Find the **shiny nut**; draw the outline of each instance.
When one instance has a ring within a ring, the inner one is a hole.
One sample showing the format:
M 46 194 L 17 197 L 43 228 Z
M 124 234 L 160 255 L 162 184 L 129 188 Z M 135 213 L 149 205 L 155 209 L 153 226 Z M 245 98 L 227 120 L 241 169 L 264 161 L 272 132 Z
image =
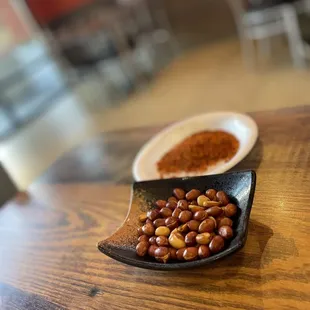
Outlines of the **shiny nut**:
M 149 243 L 147 242 L 142 242 L 144 241 L 140 242 L 139 242 L 136 247 L 136 252 L 138 256 L 142 256 L 141 257 L 146 255 L 148 251 L 149 247 Z
M 202 211 L 198 211 L 194 213 L 193 218 L 194 220 L 201 221 L 205 220 L 208 216 L 207 212 L 204 210 L 200 210 Z
M 183 258 L 188 261 L 194 260 L 198 258 L 198 248 L 196 247 L 189 247 L 187 248 L 186 248 L 183 254 Z
M 219 235 L 223 237 L 225 239 L 229 239 L 233 237 L 233 229 L 229 226 L 224 226 L 220 227 L 218 231 Z
M 208 189 L 205 194 L 210 200 L 214 200 L 216 199 L 216 195 L 217 191 L 214 189 Z
M 156 245 L 156 236 L 153 236 L 149 238 L 148 242 L 152 245 Z
M 171 233 L 168 240 L 169 240 L 169 243 L 173 248 L 180 249 L 186 246 L 184 238 L 182 234 L 178 232 L 174 232 L 176 233 Z
M 155 258 L 159 261 L 165 263 L 169 260 L 170 256 L 170 253 L 169 248 L 165 247 L 159 247 L 155 250 L 154 255 L 155 253 Z
M 150 223 L 146 223 L 143 227 L 142 225 L 142 230 L 144 234 L 150 236 L 154 235 L 155 230 L 154 226 Z
M 158 236 L 156 239 L 156 244 L 160 247 L 164 246 L 168 246 L 169 245 L 168 238 L 165 236 Z
M 161 227 L 156 228 L 155 233 L 156 236 L 169 236 L 170 232 L 170 229 L 168 227 L 164 226 L 159 226 Z
M 213 216 L 209 216 L 208 219 L 212 220 L 214 223 L 215 228 L 217 228 L 217 224 L 216 220 Z
M 196 200 L 194 200 L 190 202 L 190 205 L 194 205 L 198 206 L 198 204 Z
M 165 207 L 167 202 L 164 200 L 157 200 L 155 203 L 156 206 L 160 209 L 164 207 Z
M 172 210 L 169 208 L 165 207 L 160 210 L 160 215 L 165 218 L 173 216 L 172 215 Z
M 169 202 L 173 201 L 177 203 L 178 200 L 173 196 L 172 196 L 168 198 L 168 202 Z
M 149 256 L 154 257 L 155 255 L 155 250 L 159 247 L 156 245 L 151 245 L 148 250 L 148 254 Z
M 225 245 L 224 240 L 221 236 L 217 235 L 210 241 L 209 248 L 212 253 L 217 253 L 223 250 L 224 246 Z
M 215 207 L 208 208 L 206 211 L 209 217 L 210 216 L 215 217 L 219 216 L 223 214 L 223 212 L 222 208 L 221 208 L 217 206 L 213 206 Z
M 145 235 L 141 235 L 138 239 L 139 242 L 149 242 L 149 236 Z
M 185 250 L 186 250 L 185 246 L 184 248 L 178 249 L 176 253 L 177 257 L 177 259 L 182 261 L 183 259 L 184 261 L 183 255 Z
M 210 201 L 212 200 L 208 201 L 204 204 L 204 208 L 207 208 L 205 209 L 216 206 L 221 206 L 221 203 L 217 201 Z
M 178 227 L 179 222 L 178 218 L 174 217 L 169 217 L 165 219 L 165 225 L 171 230 L 172 230 Z
M 183 233 L 187 233 L 189 230 L 187 223 L 180 225 L 177 229 L 178 232 Z
M 158 209 L 155 209 L 148 211 L 147 214 L 148 220 L 149 218 L 152 222 L 153 221 L 159 217 L 159 211 Z
M 210 199 L 204 195 L 200 195 L 199 197 L 198 195 L 197 201 L 198 205 L 202 207 L 205 207 L 208 201 L 210 201 Z
M 196 237 L 196 241 L 198 244 L 205 245 L 210 243 L 212 239 L 213 238 L 211 234 L 207 232 L 199 234 Z
M 233 223 L 233 221 L 229 218 L 224 216 L 220 218 L 215 219 L 217 220 L 218 228 L 222 227 L 223 226 L 228 226 L 232 227 Z
M 200 245 L 198 249 L 198 255 L 201 259 L 209 257 L 211 254 L 209 247 L 205 245 Z
M 177 208 L 173 211 L 172 216 L 173 217 L 178 218 L 180 214 L 182 211 L 181 209 Z
M 147 220 L 148 216 L 147 218 L 147 213 L 146 212 L 139 215 L 139 220 L 142 224 L 143 223 Z
M 175 188 L 173 191 L 174 196 L 179 200 L 184 199 L 185 195 L 185 191 L 184 190 L 179 188 Z
M 152 222 L 149 218 L 147 218 L 145 224 L 149 223 L 153 224 L 153 220 Z
M 187 225 L 190 231 L 198 231 L 199 225 L 200 227 L 200 222 L 196 220 L 191 220 L 187 222 Z
M 185 200 L 179 200 L 177 204 L 177 207 L 182 210 L 188 210 L 188 202 Z
M 175 260 L 177 260 L 177 253 L 176 255 L 177 251 L 175 248 L 169 248 L 170 254 L 170 259 Z
M 185 240 L 186 246 L 194 246 L 196 243 L 196 239 L 197 233 L 193 231 L 189 232 L 187 235 L 186 233 Z
M 165 226 L 165 219 L 161 218 L 156 219 L 153 223 L 153 224 L 156 228 L 161 226 Z
M 140 228 L 139 226 L 138 231 L 138 235 L 140 236 L 144 234 L 141 226 Z
M 184 210 L 186 211 L 182 211 L 179 216 L 179 218 L 178 216 L 180 222 L 183 223 L 185 223 L 189 221 L 190 219 L 191 221 L 192 216 L 192 212 L 188 210 Z
M 185 198 L 186 196 L 186 200 L 191 201 L 197 199 L 200 194 L 200 191 L 196 189 L 194 189 L 190 190 L 188 193 L 187 191 Z
M 173 211 L 177 206 L 177 202 L 175 201 L 168 201 L 166 205 L 166 208 L 168 208 Z
M 224 191 L 219 191 L 216 193 L 216 197 L 219 202 L 223 205 L 227 205 L 229 203 L 229 199 L 227 195 Z
M 237 212 L 237 206 L 234 204 L 231 203 L 229 204 L 224 207 L 223 206 L 224 213 L 226 217 L 230 217 L 234 216 Z
M 189 210 L 193 213 L 195 213 L 199 211 L 204 211 L 204 208 L 196 205 L 189 205 Z
M 199 226 L 198 231 L 200 233 L 210 232 L 209 233 L 213 232 L 216 226 L 213 219 L 208 218 L 202 222 L 201 223 Z

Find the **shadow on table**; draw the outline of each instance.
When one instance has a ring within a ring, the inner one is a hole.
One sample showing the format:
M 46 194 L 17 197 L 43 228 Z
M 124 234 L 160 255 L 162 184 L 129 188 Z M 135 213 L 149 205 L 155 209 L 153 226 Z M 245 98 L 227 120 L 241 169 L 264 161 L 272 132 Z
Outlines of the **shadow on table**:
M 251 170 L 252 170 L 256 171 L 259 167 L 261 163 L 263 157 L 264 149 L 263 144 L 261 139 L 258 139 L 255 145 L 249 154 L 238 164 L 229 171 Z

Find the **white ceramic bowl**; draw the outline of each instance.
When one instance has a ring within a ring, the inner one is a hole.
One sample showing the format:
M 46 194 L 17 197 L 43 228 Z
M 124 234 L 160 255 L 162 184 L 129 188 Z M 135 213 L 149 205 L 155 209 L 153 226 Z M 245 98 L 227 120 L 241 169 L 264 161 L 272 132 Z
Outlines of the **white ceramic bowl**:
M 160 178 L 156 164 L 162 157 L 166 153 L 173 147 L 187 137 L 197 132 L 211 130 L 223 130 L 232 134 L 239 140 L 240 144 L 239 149 L 235 156 L 229 162 L 220 162 L 203 172 L 185 173 L 173 173 L 173 177 L 206 175 L 222 173 L 230 169 L 237 164 L 248 154 L 255 144 L 258 136 L 258 129 L 256 124 L 253 119 L 246 115 L 232 112 L 214 112 L 195 116 L 174 124 L 164 129 L 151 139 L 141 148 L 134 161 L 132 170 L 135 181 L 151 180 Z

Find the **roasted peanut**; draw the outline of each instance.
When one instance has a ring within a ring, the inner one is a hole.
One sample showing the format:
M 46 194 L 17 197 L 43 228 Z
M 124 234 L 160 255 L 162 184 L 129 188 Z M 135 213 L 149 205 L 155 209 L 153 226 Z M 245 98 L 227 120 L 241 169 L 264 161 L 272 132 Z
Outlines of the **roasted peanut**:
M 179 222 L 178 218 L 173 217 L 169 217 L 165 219 L 165 225 L 171 230 L 172 230 L 178 227 Z
M 181 209 L 177 208 L 173 211 L 172 215 L 173 217 L 178 218 L 180 214 L 182 211 Z
M 147 242 L 141 241 L 143 242 L 139 242 L 136 247 L 136 252 L 138 256 L 142 256 L 141 257 L 146 255 L 148 251 L 149 245 L 149 243 Z
M 159 226 L 161 227 L 156 228 L 155 233 L 156 236 L 169 236 L 170 232 L 170 229 L 168 227 L 164 226 Z
M 185 198 L 186 196 L 186 200 L 191 201 L 197 199 L 197 198 L 200 194 L 200 191 L 196 189 L 194 189 L 190 190 L 190 191 L 186 193 Z
M 173 247 L 177 249 L 180 249 L 186 246 L 184 238 L 182 234 L 178 232 L 174 232 L 176 233 L 171 233 L 168 240 L 169 240 L 169 244 Z
M 209 244 L 209 248 L 212 253 L 217 253 L 223 250 L 224 246 L 225 245 L 224 240 L 221 236 L 217 235 L 216 234 Z
M 164 246 L 168 246 L 169 245 L 168 238 L 165 236 L 158 236 L 156 239 L 156 244 L 160 247 Z
M 213 206 L 215 207 L 211 207 L 206 210 L 206 211 L 209 217 L 210 216 L 216 217 L 221 215 L 222 213 L 223 215 L 223 210 L 219 207 L 217 206 Z
M 143 223 L 147 220 L 147 213 L 146 212 L 141 214 L 140 213 L 139 220 L 142 224 Z
M 185 200 L 179 200 L 177 204 L 177 207 L 182 210 L 188 210 L 188 202 Z
M 209 203 L 210 199 L 204 195 L 200 195 L 199 197 L 198 195 L 197 201 L 198 205 L 202 207 L 205 207 L 208 201 Z
M 156 228 L 161 226 L 165 226 L 165 219 L 161 218 L 156 219 L 153 223 L 154 227 L 156 227 Z
M 154 251 L 155 257 L 156 259 L 161 262 L 166 263 L 168 262 L 166 261 L 168 261 L 170 257 L 170 253 L 169 248 L 165 247 L 159 247 Z
M 153 209 L 149 211 L 148 210 L 147 214 L 148 220 L 149 218 L 152 222 L 153 221 L 159 217 L 159 210 L 157 209 Z
M 164 200 L 157 200 L 155 203 L 156 206 L 160 209 L 164 207 L 165 207 L 167 202 Z
M 225 239 L 229 239 L 233 237 L 233 231 L 231 227 L 229 226 L 221 226 L 218 231 L 219 235 L 221 236 Z
M 184 199 L 185 195 L 185 191 L 184 190 L 179 188 L 175 188 L 173 191 L 174 196 L 179 200 Z
M 229 203 L 229 199 L 227 195 L 224 191 L 218 191 L 216 194 L 217 200 L 223 205 L 227 205 Z
M 186 233 L 185 240 L 186 246 L 194 246 L 196 243 L 196 239 L 197 233 L 193 231 L 189 232 L 187 235 Z
M 198 231 L 199 225 L 200 227 L 200 222 L 196 220 L 191 220 L 187 222 L 187 225 L 190 231 Z
M 188 210 L 184 210 L 186 211 L 182 211 L 179 216 L 179 218 L 178 216 L 180 222 L 183 223 L 185 223 L 189 221 L 190 219 L 191 221 L 192 216 L 192 212 Z
M 187 248 L 186 248 L 183 254 L 183 258 L 188 261 L 197 259 L 198 257 L 198 248 L 196 247 L 189 247 Z
M 142 225 L 142 230 L 144 234 L 150 236 L 154 235 L 155 229 L 153 225 L 154 224 L 148 223 L 146 223 L 143 227 Z
M 207 233 L 202 233 L 197 235 L 196 237 L 196 241 L 198 244 L 205 245 L 210 243 L 212 239 L 212 235 L 211 234 L 206 232 Z
M 230 217 L 234 216 L 237 212 L 237 206 L 234 204 L 231 203 L 229 204 L 224 207 L 223 208 L 223 209 L 225 216 Z
M 138 239 L 139 242 L 149 242 L 149 236 L 145 235 L 141 235 Z
M 193 218 L 194 220 L 201 221 L 205 220 L 208 216 L 207 212 L 204 210 L 202 211 L 198 211 L 194 213 Z
M 202 222 L 201 223 L 199 226 L 198 231 L 200 233 L 208 232 L 210 233 L 214 231 L 216 224 L 215 226 L 214 220 L 213 220 L 209 218 L 208 218 Z
M 200 245 L 198 249 L 198 254 L 201 259 L 209 257 L 211 254 L 209 247 L 205 245 Z
M 214 189 L 208 189 L 205 194 L 210 200 L 215 200 L 217 191 Z
M 173 216 L 172 215 L 172 210 L 169 208 L 165 207 L 160 210 L 160 215 L 165 218 Z

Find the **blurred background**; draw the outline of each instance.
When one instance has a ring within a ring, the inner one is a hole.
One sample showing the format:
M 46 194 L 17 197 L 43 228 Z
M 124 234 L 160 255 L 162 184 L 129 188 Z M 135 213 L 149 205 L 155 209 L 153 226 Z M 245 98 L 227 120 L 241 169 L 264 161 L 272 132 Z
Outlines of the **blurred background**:
M 86 0 L 0 0 L 0 161 L 19 188 L 24 189 L 63 153 L 99 132 L 135 127 L 165 124 L 196 114 L 217 110 L 229 110 L 247 112 L 310 104 L 309 72 L 310 0 Z

